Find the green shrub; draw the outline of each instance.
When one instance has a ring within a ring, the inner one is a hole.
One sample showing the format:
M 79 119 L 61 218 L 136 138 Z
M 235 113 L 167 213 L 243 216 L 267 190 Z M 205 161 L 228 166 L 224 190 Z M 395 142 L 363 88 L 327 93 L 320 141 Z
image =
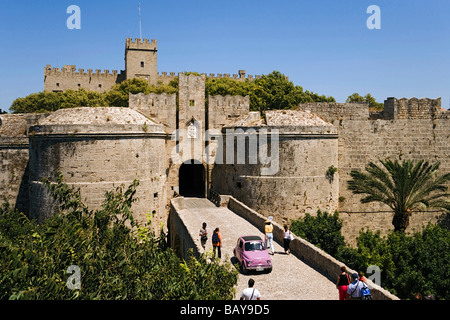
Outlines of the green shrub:
M 208 263 L 205 259 L 196 259 L 192 257 L 186 261 L 179 258 L 170 248 L 166 248 L 164 233 L 157 237 L 150 225 L 137 225 L 132 218 L 131 207 L 138 184 L 137 180 L 125 190 L 121 187 L 107 193 L 102 208 L 90 212 L 82 202 L 79 192 L 69 188 L 59 176 L 56 184 L 45 183 L 50 187 L 52 195 L 61 202 L 60 211 L 40 225 L 31 221 L 22 214 L 4 205 L 0 210 L 0 299 L 183 299 L 232 299 L 237 278 L 237 271 L 229 264 Z M 70 290 L 66 285 L 71 275 L 66 272 L 70 265 L 79 266 L 81 274 L 81 289 Z
M 345 240 L 341 233 L 342 221 L 339 217 L 338 213 L 331 214 L 318 210 L 316 216 L 313 216 L 307 213 L 304 218 L 300 218 L 297 220 L 291 220 L 291 231 L 295 234 L 307 240 L 328 253 L 333 256 L 337 255 L 341 248 L 345 246 Z
M 316 218 L 308 214 L 304 218 L 292 221 L 291 231 L 322 249 L 354 270 L 365 271 L 370 265 L 377 265 L 381 271 L 381 286 L 385 288 L 402 299 L 413 299 L 418 292 L 423 296 L 434 295 L 436 299 L 450 299 L 450 230 L 439 225 L 428 224 L 421 232 L 417 231 L 410 234 L 392 231 L 386 237 L 382 237 L 379 231 L 375 232 L 368 229 L 359 231 L 356 248 L 351 247 L 345 243 L 341 235 L 342 224 L 337 213 L 332 215 L 318 211 Z
M 437 225 L 430 224 L 421 231 L 407 235 L 397 232 L 392 232 L 386 237 L 378 241 L 378 247 L 384 247 L 384 254 L 381 250 L 379 255 L 383 254 L 382 259 L 378 258 L 374 259 L 373 254 L 365 263 L 360 265 L 361 268 L 373 264 L 380 266 L 382 273 L 382 285 L 387 288 L 400 297 L 406 299 L 413 299 L 415 294 L 419 293 L 423 296 L 431 294 L 438 299 L 450 299 L 450 281 L 449 277 L 450 273 L 450 231 Z M 358 238 L 358 249 L 361 247 L 367 248 L 367 240 L 364 245 Z
M 75 90 L 67 90 L 63 92 L 43 92 L 33 93 L 25 97 L 15 99 L 9 110 L 14 113 L 47 112 L 55 111 L 61 108 L 69 108 L 85 106 L 92 107 L 104 106 L 129 107 L 129 93 L 135 94 L 140 93 L 148 94 L 152 92 L 174 94 L 178 92 L 178 77 L 176 77 L 166 85 L 161 82 L 151 86 L 147 80 L 139 78 L 131 78 L 112 86 L 110 90 L 100 93 L 83 89 Z M 214 78 L 206 77 L 205 86 L 205 96 L 207 100 L 209 95 L 250 95 L 250 111 L 262 111 L 277 109 L 296 109 L 300 103 L 313 102 L 335 102 L 334 98 L 308 91 L 304 91 L 302 87 L 295 85 L 284 75 L 276 70 L 251 81 L 247 80 L 243 81 L 227 78 Z M 192 74 L 201 75 L 196 72 L 185 72 L 186 75 Z

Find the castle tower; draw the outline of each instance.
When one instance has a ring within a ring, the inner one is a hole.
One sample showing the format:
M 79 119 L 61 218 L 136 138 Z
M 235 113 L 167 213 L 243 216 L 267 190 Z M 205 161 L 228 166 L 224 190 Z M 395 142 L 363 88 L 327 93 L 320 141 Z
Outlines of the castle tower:
M 178 126 L 180 138 L 179 146 L 181 150 L 183 161 L 192 159 L 202 163 L 203 160 L 204 138 L 204 131 L 206 130 L 205 115 L 205 76 L 187 75 L 183 73 L 179 73 L 178 116 Z
M 187 75 L 183 73 L 179 73 L 179 92 L 178 96 L 179 108 L 179 129 L 187 129 L 193 120 L 201 125 L 203 130 L 205 129 L 205 75 L 197 76 L 193 74 Z
M 203 152 L 205 148 L 205 141 L 204 136 L 206 127 L 205 118 L 205 75 L 197 76 L 193 74 L 187 75 L 183 73 L 179 73 L 178 112 L 178 140 L 176 149 L 177 153 L 172 153 L 171 158 L 176 164 L 168 175 L 178 177 L 178 193 L 183 196 L 188 196 L 205 197 L 207 188 L 207 169 L 205 166 L 205 160 L 203 156 Z
M 126 39 L 125 54 L 125 61 L 126 79 L 130 79 L 136 77 L 146 79 L 152 84 L 156 84 L 157 78 L 157 40 L 141 39 L 137 38 L 133 41 L 130 37 Z

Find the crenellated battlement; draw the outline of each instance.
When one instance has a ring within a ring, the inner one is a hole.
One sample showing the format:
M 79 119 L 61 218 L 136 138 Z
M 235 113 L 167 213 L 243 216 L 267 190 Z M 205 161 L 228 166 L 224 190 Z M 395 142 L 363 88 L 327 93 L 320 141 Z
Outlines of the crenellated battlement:
M 137 38 L 133 39 L 131 38 L 127 38 L 126 41 L 126 49 L 131 50 L 135 49 L 138 50 L 156 50 L 157 48 L 157 40 L 153 39 L 149 40 L 150 39 L 143 39 Z
M 159 107 L 176 106 L 176 94 L 158 93 L 151 93 L 147 94 L 141 93 L 134 94 L 130 93 L 129 96 L 129 107 L 134 109 L 138 109 L 142 107 L 155 107 L 155 106 Z
M 156 122 L 165 125 L 167 133 L 172 133 L 176 128 L 176 122 L 177 96 L 176 94 L 158 93 L 151 93 L 147 94 L 141 93 L 135 94 L 129 93 L 129 108 L 133 109 L 143 114 Z
M 260 78 L 260 75 L 254 75 L 256 76 L 251 75 L 247 75 L 246 77 L 246 71 L 244 70 L 240 70 L 239 69 L 238 74 L 232 74 L 232 75 L 228 73 L 222 74 L 218 73 L 218 74 L 211 73 L 208 75 L 207 76 L 211 79 L 219 79 L 223 78 L 237 80 L 245 81 L 246 79 L 250 81 Z
M 424 98 L 403 98 L 399 99 L 391 97 L 384 100 L 384 110 L 380 111 L 370 111 L 369 103 L 347 103 L 325 102 L 307 103 L 298 105 L 299 110 L 308 110 L 322 117 L 326 120 L 331 122 L 337 120 L 388 120 L 411 119 L 429 119 L 448 118 L 450 113 L 441 108 L 441 98 L 434 99 Z
M 170 72 L 169 74 L 166 72 L 160 72 L 162 73 L 158 73 L 156 82 L 162 82 L 163 84 L 167 84 L 171 81 L 175 79 L 177 76 L 175 72 Z
M 125 70 L 109 70 L 76 68 L 76 65 L 65 65 L 61 68 L 53 67 L 50 65 L 44 66 L 44 91 L 53 91 L 58 92 L 71 89 L 76 90 L 83 88 L 102 92 L 109 89 L 115 84 L 131 78 L 139 78 L 147 80 L 151 85 L 157 85 L 158 83 L 167 84 L 178 77 L 179 73 L 173 72 L 157 72 L 157 39 L 126 38 L 125 45 Z M 239 81 L 252 81 L 261 77 L 260 75 L 247 75 L 245 70 L 238 70 L 237 74 L 223 73 L 211 74 L 201 73 L 203 79 L 209 78 L 214 81 L 216 79 L 229 79 Z
M 404 98 L 398 99 L 391 97 L 384 101 L 384 112 L 385 118 L 390 119 L 434 119 L 439 117 L 441 112 L 441 98 L 434 99 L 424 98 L 419 99 L 417 98 L 409 98 L 411 99 Z
M 217 73 L 219 74 L 209 73 L 211 74 L 203 73 L 200 74 L 211 79 L 220 79 L 224 78 L 227 79 L 231 79 L 239 81 L 243 81 L 247 80 L 252 81 L 252 80 L 260 78 L 260 75 L 247 75 L 246 77 L 246 73 L 245 70 L 239 70 L 239 74 L 231 74 L 227 73 L 223 74 Z M 160 81 L 164 83 L 167 83 L 175 79 L 178 75 L 174 72 L 159 72 L 157 81 Z
M 174 72 L 170 72 L 169 74 L 166 72 L 162 72 L 158 73 L 158 76 L 163 77 L 176 77 L 176 73 Z
M 100 69 L 94 69 L 96 70 L 90 69 L 85 70 L 84 68 L 78 68 L 78 71 L 75 65 L 66 65 L 62 68 L 52 67 L 51 65 L 47 65 L 44 69 L 44 76 L 59 76 L 57 75 L 65 76 L 85 76 L 108 77 L 117 77 L 119 73 L 117 70 L 112 70 L 110 73 L 110 70 L 106 69 L 103 71 Z
M 209 110 L 208 118 L 210 127 L 215 128 L 220 128 L 228 124 L 245 115 L 249 114 L 250 110 L 250 95 L 244 96 L 236 95 L 238 96 L 226 95 L 227 96 L 217 95 L 213 96 L 209 95 L 208 98 L 208 112 Z
M 216 95 L 214 96 L 208 96 L 208 104 L 210 108 L 217 107 L 227 107 L 236 108 L 243 107 L 248 109 L 250 104 L 250 96 L 244 96 L 236 95 L 238 96 L 226 95 L 224 96 L 220 95 Z
M 77 69 L 75 65 L 66 65 L 62 68 L 58 68 L 47 65 L 44 69 L 44 91 L 54 91 L 77 90 L 81 88 L 101 92 L 108 90 L 114 85 L 124 79 L 124 71 L 118 72 L 117 70 L 113 70 L 89 69 L 86 70 L 82 68 Z

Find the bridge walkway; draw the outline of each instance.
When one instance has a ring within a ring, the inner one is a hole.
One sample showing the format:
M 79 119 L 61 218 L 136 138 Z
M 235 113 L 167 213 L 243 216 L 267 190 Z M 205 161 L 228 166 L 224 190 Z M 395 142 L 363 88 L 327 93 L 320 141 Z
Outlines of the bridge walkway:
M 286 255 L 278 239 L 275 239 L 275 253 L 272 257 L 273 265 L 273 271 L 269 273 L 257 274 L 253 273 L 246 275 L 240 273 L 236 291 L 236 299 L 239 299 L 242 290 L 246 288 L 249 278 L 254 278 L 255 286 L 261 293 L 263 300 L 338 300 L 338 293 L 335 284 L 322 274 L 293 255 Z M 206 247 L 206 251 L 212 250 L 211 236 L 216 227 L 220 228 L 223 243 L 222 254 L 222 260 L 227 260 L 234 263 L 233 250 L 239 237 L 243 235 L 259 235 L 263 240 L 265 235 L 249 222 L 225 207 L 217 207 L 207 199 L 195 198 L 184 198 L 184 209 L 178 213 L 183 215 L 186 226 L 191 234 L 198 235 L 203 222 L 207 222 L 208 240 Z M 198 236 L 196 240 L 200 248 L 200 240 Z

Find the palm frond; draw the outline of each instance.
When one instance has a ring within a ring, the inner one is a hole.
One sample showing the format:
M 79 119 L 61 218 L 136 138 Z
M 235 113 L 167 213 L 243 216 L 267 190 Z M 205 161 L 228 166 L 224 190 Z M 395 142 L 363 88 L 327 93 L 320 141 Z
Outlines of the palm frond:
M 404 225 L 395 226 L 395 230 L 404 230 L 409 222 L 409 216 L 412 210 L 416 209 L 421 205 L 428 207 L 440 208 L 450 212 L 450 193 L 446 193 L 450 180 L 450 173 L 439 176 L 438 171 L 440 166 L 439 162 L 431 164 L 424 160 L 420 160 L 416 162 L 409 160 L 405 160 L 401 162 L 387 159 L 380 161 L 383 167 L 379 166 L 371 161 L 366 167 L 366 172 L 354 171 L 350 173 L 352 179 L 347 182 L 348 189 L 355 194 L 365 194 L 366 196 L 360 199 L 362 203 L 377 202 L 382 202 L 389 206 L 394 212 L 397 218 L 393 220 L 393 223 L 401 223 Z

